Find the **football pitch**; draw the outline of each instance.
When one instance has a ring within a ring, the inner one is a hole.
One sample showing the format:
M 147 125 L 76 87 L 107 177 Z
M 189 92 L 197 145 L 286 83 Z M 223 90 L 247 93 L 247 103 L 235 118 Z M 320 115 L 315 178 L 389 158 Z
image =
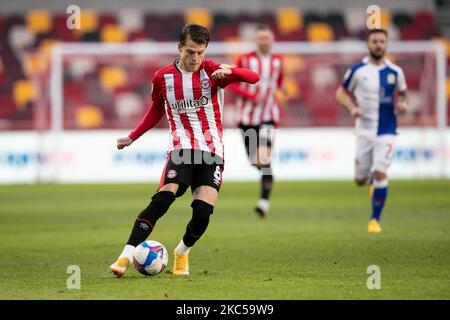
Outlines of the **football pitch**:
M 389 187 L 389 195 L 382 219 L 383 234 L 369 235 L 366 230 L 370 208 L 367 188 L 357 188 L 349 181 L 317 182 L 277 182 L 273 191 L 270 216 L 262 221 L 253 211 L 260 190 L 257 183 L 224 183 L 219 200 L 206 233 L 192 250 L 190 256 L 191 275 L 187 277 L 174 277 L 168 271 L 172 269 L 172 251 L 181 238 L 191 214 L 189 193 L 176 201 L 168 212 L 158 223 L 150 238 L 162 242 L 169 250 L 169 264 L 166 272 L 154 277 L 143 277 L 133 267 L 122 279 L 115 279 L 108 271 L 109 266 L 121 251 L 137 215 L 148 203 L 156 185 L 22 185 L 0 187 L 0 299 L 450 299 L 450 180 L 404 181 L 392 180 Z M 73 264 L 81 269 L 81 289 L 68 289 L 66 283 L 71 274 L 66 271 Z M 379 266 L 381 289 L 368 289 L 366 280 L 373 275 L 366 270 L 373 265 Z

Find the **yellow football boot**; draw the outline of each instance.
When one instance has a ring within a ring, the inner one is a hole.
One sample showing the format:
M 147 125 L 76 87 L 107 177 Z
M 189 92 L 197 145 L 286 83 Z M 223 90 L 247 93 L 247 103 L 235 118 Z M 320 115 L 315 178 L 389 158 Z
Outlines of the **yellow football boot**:
M 174 253 L 174 260 L 173 275 L 178 275 L 176 276 L 183 275 L 189 275 L 189 269 L 188 254 L 179 254 L 175 252 Z
M 371 233 L 381 233 L 382 229 L 379 223 L 376 219 L 372 219 L 369 221 L 368 228 L 368 232 Z
M 110 271 L 118 278 L 122 277 L 125 273 L 127 269 L 131 263 L 128 258 L 124 257 L 121 257 L 123 258 L 120 258 L 110 266 Z

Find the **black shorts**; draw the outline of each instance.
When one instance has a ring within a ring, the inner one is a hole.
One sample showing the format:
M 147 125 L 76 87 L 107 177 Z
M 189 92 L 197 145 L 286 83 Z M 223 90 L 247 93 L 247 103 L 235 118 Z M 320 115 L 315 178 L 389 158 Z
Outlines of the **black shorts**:
M 174 183 L 179 185 L 176 197 L 182 196 L 190 185 L 192 193 L 198 186 L 209 186 L 214 188 L 219 192 L 222 182 L 222 174 L 224 166 L 223 158 L 220 157 L 212 153 L 199 150 L 189 149 L 180 149 L 171 151 L 168 155 L 165 166 L 162 173 L 159 188 L 170 183 Z
M 248 156 L 251 157 L 255 154 L 257 149 L 261 146 L 272 147 L 272 140 L 273 130 L 275 127 L 275 123 L 272 121 L 269 122 L 265 122 L 259 125 L 251 126 L 240 124 L 239 125 L 244 142 L 245 148 Z

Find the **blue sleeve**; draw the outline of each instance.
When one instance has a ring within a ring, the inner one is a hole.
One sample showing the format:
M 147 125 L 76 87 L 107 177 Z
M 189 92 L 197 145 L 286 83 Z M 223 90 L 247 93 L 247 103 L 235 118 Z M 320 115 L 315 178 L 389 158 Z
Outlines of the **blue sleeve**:
M 357 63 L 359 64 L 352 65 L 346 72 L 343 80 L 342 85 L 346 90 L 350 90 L 350 84 L 356 71 L 357 70 L 364 65 L 366 64 L 364 63 Z

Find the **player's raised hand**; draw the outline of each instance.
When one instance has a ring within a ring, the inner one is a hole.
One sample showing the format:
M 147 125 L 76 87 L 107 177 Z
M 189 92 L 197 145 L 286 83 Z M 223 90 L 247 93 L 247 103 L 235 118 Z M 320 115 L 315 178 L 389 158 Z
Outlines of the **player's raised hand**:
M 117 138 L 117 149 L 121 150 L 122 149 L 127 146 L 131 145 L 133 141 L 131 138 L 127 137 Z
M 350 111 L 350 113 L 353 118 L 357 118 L 361 116 L 362 116 L 362 111 L 361 109 L 357 107 L 353 107 Z
M 215 71 L 210 75 L 215 79 L 222 79 L 226 77 L 227 75 L 231 75 L 232 72 L 231 69 L 219 69 Z
M 406 114 L 407 109 L 407 105 L 406 101 L 399 101 L 397 105 L 397 109 L 399 113 L 399 114 L 403 115 Z

